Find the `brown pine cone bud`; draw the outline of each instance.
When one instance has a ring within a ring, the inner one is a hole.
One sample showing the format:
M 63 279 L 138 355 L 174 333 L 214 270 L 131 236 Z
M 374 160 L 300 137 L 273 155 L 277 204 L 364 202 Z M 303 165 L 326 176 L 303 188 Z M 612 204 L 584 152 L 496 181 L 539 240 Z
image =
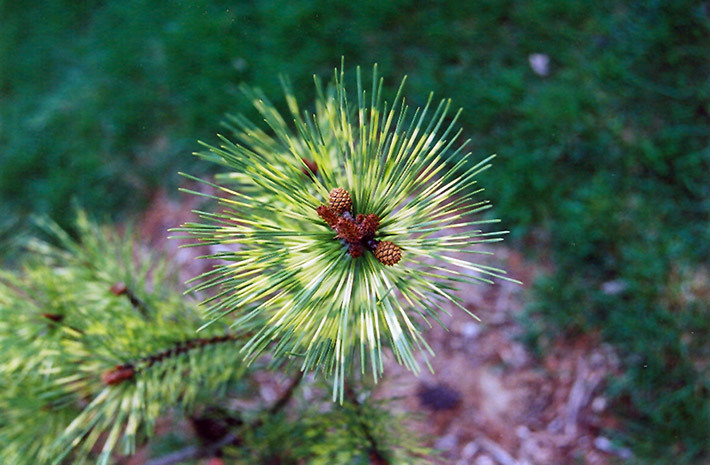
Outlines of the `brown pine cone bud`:
M 379 262 L 387 266 L 391 266 L 395 264 L 400 261 L 402 254 L 401 249 L 397 245 L 392 242 L 388 241 L 380 241 L 374 251 L 374 255 Z
M 135 374 L 135 370 L 133 366 L 129 364 L 124 365 L 117 365 L 112 369 L 108 370 L 102 374 L 101 379 L 104 384 L 109 385 L 114 385 L 122 383 L 124 381 L 131 379 Z
M 305 166 L 303 167 L 302 172 L 309 177 L 312 181 L 314 180 L 314 176 L 317 174 L 318 168 L 316 163 L 310 159 L 302 158 L 302 162 L 303 162 Z
M 54 322 L 59 322 L 63 320 L 64 316 L 64 315 L 52 313 L 42 313 L 41 315 L 46 318 Z
M 127 286 L 125 283 L 121 282 L 116 282 L 118 283 L 114 283 L 111 287 L 110 290 L 114 295 L 119 296 L 127 292 Z
M 334 213 L 339 214 L 345 211 L 350 211 L 352 207 L 352 202 L 351 197 L 348 191 L 343 188 L 336 188 L 330 191 L 329 198 L 329 206 Z
M 362 233 L 362 237 L 374 237 L 376 231 L 379 226 L 379 217 L 375 214 L 368 214 L 363 217 L 359 222 L 359 227 Z M 358 215 L 359 218 L 363 215 Z
M 348 252 L 352 258 L 356 258 L 360 257 L 363 253 L 364 252 L 364 248 L 362 244 L 358 243 L 353 243 L 351 244 L 350 244 Z
M 317 213 L 331 228 L 335 228 L 337 224 L 338 220 L 338 216 L 329 208 L 324 205 L 321 205 L 316 209 Z
M 343 217 L 339 217 L 335 229 L 338 233 L 337 237 L 344 240 L 349 243 L 352 244 L 359 242 L 361 240 L 362 236 L 360 229 L 355 223 L 352 219 L 348 219 Z

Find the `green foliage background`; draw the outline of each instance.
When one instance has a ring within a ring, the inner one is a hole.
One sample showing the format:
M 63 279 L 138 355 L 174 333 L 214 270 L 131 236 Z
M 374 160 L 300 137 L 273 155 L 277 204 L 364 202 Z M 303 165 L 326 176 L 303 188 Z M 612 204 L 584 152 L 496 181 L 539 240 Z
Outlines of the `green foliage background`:
M 707 455 L 710 332 L 708 292 L 710 245 L 710 6 L 704 1 L 589 2 L 556 0 L 338 2 L 267 0 L 258 2 L 125 0 L 120 2 L 47 0 L 28 3 L 0 0 L 0 200 L 4 226 L 10 217 L 42 212 L 69 226 L 73 198 L 92 212 L 120 219 L 136 212 L 159 186 L 174 186 L 177 171 L 202 171 L 187 154 L 198 148 L 195 140 L 217 132 L 225 112 L 251 111 L 234 90 L 241 82 L 259 86 L 278 103 L 278 73 L 290 75 L 299 101 L 311 101 L 311 74 L 328 75 L 344 55 L 347 66 L 379 64 L 388 85 L 396 86 L 402 74 L 410 75 L 406 92 L 420 106 L 431 89 L 466 109 L 461 120 L 477 154 L 500 154 L 484 185 L 517 243 L 533 259 L 551 259 L 555 272 L 536 283 L 527 315 L 531 322 L 530 340 L 542 349 L 552 333 L 598 332 L 619 348 L 626 374 L 611 384 L 617 408 L 627 416 L 627 440 L 649 464 L 672 455 L 678 463 L 693 463 Z M 550 76 L 536 76 L 527 62 L 530 53 L 547 53 L 551 59 Z

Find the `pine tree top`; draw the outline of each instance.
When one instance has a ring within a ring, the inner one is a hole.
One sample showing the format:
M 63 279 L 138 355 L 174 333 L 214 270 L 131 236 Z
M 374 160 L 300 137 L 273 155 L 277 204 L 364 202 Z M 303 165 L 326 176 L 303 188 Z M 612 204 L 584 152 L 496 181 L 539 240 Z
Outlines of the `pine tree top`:
M 334 398 L 342 400 L 343 384 L 355 366 L 378 380 L 384 369 L 382 349 L 389 346 L 397 361 L 416 373 L 419 369 L 418 352 L 425 358 L 431 351 L 421 331 L 450 303 L 468 312 L 454 292 L 457 282 L 492 282 L 493 278 L 507 279 L 504 271 L 469 261 L 469 257 L 485 253 L 480 244 L 499 241 L 506 231 L 484 232 L 482 226 L 499 221 L 474 217 L 491 206 L 487 200 L 476 200 L 483 190 L 476 187 L 478 175 L 490 166 L 491 156 L 473 165 L 455 123 L 461 110 L 451 114 L 450 100 L 434 103 L 431 95 L 425 107 L 411 111 L 402 98 L 404 79 L 391 104 L 383 101 L 383 83 L 374 67 L 370 90 L 365 90 L 359 67 L 356 74 L 357 92 L 351 95 L 345 90 L 343 69 L 335 71 L 333 83 L 325 89 L 317 78 L 314 114 L 300 108 L 287 83 L 283 82 L 290 114 L 283 117 L 259 90 L 242 89 L 269 126 L 263 129 L 239 114 L 230 118 L 228 126 L 235 141 L 220 135 L 222 143 L 196 155 L 229 168 L 212 186 L 219 194 L 210 197 L 221 206 L 219 212 L 200 212 L 203 223 L 188 223 L 176 231 L 222 250 L 205 258 L 218 260 L 213 270 L 195 279 L 194 291 L 215 290 L 204 303 L 207 316 L 212 323 L 228 315 L 233 328 L 252 328 L 254 332 L 244 349 L 248 361 L 268 350 L 276 361 L 291 360 L 303 370 L 323 371 L 333 379 Z M 357 219 L 370 215 L 378 219 L 371 238 L 364 240 Z

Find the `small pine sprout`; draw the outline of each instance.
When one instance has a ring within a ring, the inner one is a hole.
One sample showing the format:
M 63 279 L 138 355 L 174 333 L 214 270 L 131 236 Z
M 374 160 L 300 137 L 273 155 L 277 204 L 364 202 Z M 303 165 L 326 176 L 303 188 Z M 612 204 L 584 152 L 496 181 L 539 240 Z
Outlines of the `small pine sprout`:
M 344 381 L 354 367 L 370 372 L 375 381 L 383 374 L 383 350 L 389 347 L 397 361 L 416 373 L 432 352 L 422 334 L 424 328 L 451 304 L 468 312 L 454 292 L 458 283 L 494 282 L 490 278 L 507 279 L 504 271 L 469 261 L 473 254 L 491 254 L 478 248 L 483 243 L 499 241 L 505 232 L 482 232 L 481 225 L 498 221 L 471 217 L 491 206 L 487 200 L 474 200 L 483 189 L 477 189 L 475 177 L 490 166 L 491 156 L 476 164 L 457 141 L 462 131 L 455 126 L 460 111 L 450 115 L 451 100 L 434 103 L 431 95 L 425 107 L 412 112 L 402 99 L 403 80 L 391 105 L 382 100 L 383 82 L 374 66 L 371 90 L 364 90 L 359 67 L 356 74 L 357 94 L 346 94 L 343 70 L 336 70 L 333 85 L 325 89 L 317 78 L 315 112 L 301 111 L 287 83 L 283 82 L 290 115 L 284 118 L 259 90 L 242 89 L 269 126 L 267 132 L 240 115 L 228 117 L 233 141 L 221 136 L 222 144 L 197 155 L 231 169 L 212 183 L 185 176 L 210 185 L 218 195 L 190 192 L 218 201 L 222 208 L 216 213 L 198 212 L 204 222 L 188 223 L 175 230 L 186 234 L 178 238 L 199 240 L 189 245 L 212 245 L 217 252 L 206 257 L 219 260 L 214 269 L 193 279 L 195 293 L 215 289 L 204 302 L 208 324 L 230 314 L 232 326 L 253 334 L 242 350 L 249 362 L 268 349 L 276 362 L 295 360 L 302 370 L 321 370 L 332 377 L 334 399 L 342 401 Z

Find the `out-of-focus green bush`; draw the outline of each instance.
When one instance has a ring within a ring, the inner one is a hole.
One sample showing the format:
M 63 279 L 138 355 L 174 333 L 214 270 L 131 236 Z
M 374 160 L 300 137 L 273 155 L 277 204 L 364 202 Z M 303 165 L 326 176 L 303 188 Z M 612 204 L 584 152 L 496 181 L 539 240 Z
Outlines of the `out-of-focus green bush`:
M 266 0 L 257 2 L 128 0 L 120 2 L 39 1 L 27 4 L 0 0 L 0 200 L 3 209 L 20 216 L 30 212 L 48 213 L 66 225 L 72 197 L 94 212 L 126 212 L 142 206 L 157 187 L 172 184 L 177 170 L 196 170 L 187 154 L 197 148 L 194 139 L 219 131 L 219 122 L 226 112 L 250 111 L 234 90 L 240 82 L 261 86 L 270 96 L 278 92 L 277 74 L 290 75 L 300 100 L 311 89 L 310 74 L 328 75 L 344 55 L 347 65 L 378 63 L 390 86 L 403 74 L 409 74 L 408 95 L 425 95 L 430 88 L 465 108 L 462 121 L 476 154 L 500 153 L 494 169 L 487 173 L 487 188 L 520 245 L 528 245 L 531 258 L 550 250 L 556 272 L 537 283 L 528 315 L 534 324 L 529 336 L 542 347 L 551 330 L 571 333 L 598 330 L 619 348 L 626 374 L 610 384 L 618 408 L 628 419 L 628 442 L 650 463 L 673 456 L 675 463 L 693 463 L 707 456 L 709 326 L 710 174 L 710 8 L 705 1 L 573 2 L 558 0 L 501 1 L 377 1 L 347 2 Z M 535 53 L 549 56 L 549 73 L 535 74 L 527 59 Z

